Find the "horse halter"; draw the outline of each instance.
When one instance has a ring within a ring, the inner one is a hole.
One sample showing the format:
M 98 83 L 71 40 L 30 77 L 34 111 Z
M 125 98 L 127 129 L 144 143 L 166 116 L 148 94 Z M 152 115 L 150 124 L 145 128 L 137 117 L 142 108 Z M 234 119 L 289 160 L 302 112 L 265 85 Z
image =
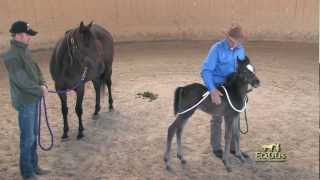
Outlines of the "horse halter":
M 66 41 L 68 50 L 67 50 L 69 57 L 71 61 L 71 66 L 73 63 L 74 57 L 73 53 L 74 54 L 77 49 L 79 49 L 79 47 L 74 37 L 74 34 L 76 30 L 75 29 L 68 31 L 66 34 Z M 71 49 L 70 47 L 71 45 Z

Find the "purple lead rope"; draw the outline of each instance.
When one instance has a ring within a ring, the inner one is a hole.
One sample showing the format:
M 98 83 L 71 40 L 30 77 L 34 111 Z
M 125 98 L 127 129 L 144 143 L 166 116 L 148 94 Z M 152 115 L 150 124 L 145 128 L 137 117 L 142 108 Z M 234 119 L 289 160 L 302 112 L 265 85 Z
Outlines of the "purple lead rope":
M 36 116 L 36 121 L 38 121 L 38 143 L 41 149 L 45 151 L 48 151 L 52 149 L 54 143 L 52 130 L 51 129 L 48 118 L 47 109 L 45 98 L 44 96 L 43 96 L 37 106 L 38 110 L 38 116 Z M 51 138 L 51 142 L 49 146 L 50 147 L 44 147 L 41 143 L 41 112 L 42 108 L 40 107 L 43 105 L 43 107 L 45 115 L 45 121 L 49 131 Z M 85 67 L 82 76 L 80 80 L 73 88 L 64 90 L 56 90 L 58 91 L 51 90 L 47 91 L 50 93 L 63 94 L 76 89 L 78 87 L 85 81 L 85 79 L 87 72 L 88 67 Z M 43 104 L 40 104 L 42 103 L 43 101 Z
M 45 99 L 45 97 L 42 97 L 38 105 L 38 118 L 37 116 L 38 124 L 38 141 L 39 145 L 42 150 L 47 151 L 51 150 L 53 146 L 53 134 L 48 120 L 47 109 Z M 45 121 L 49 131 L 51 139 L 51 142 L 49 146 L 48 147 L 44 147 L 41 143 L 41 137 L 40 139 L 41 133 L 41 109 L 42 111 L 41 104 L 43 102 L 45 117 Z

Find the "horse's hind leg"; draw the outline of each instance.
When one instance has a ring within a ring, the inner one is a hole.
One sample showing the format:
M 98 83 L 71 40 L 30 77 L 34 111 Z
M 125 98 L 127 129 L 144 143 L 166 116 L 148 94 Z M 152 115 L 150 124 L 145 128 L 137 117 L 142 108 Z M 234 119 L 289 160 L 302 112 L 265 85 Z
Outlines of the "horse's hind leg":
M 101 85 L 101 81 L 98 77 L 97 79 L 92 81 L 93 83 L 96 95 L 96 101 L 95 110 L 93 116 L 93 117 L 97 117 L 99 112 L 100 112 L 101 107 L 100 104 L 100 95 Z
M 168 170 L 172 169 L 170 167 L 170 155 L 172 140 L 177 129 L 178 119 L 178 118 L 169 126 L 168 131 L 167 137 L 166 150 L 164 157 L 164 160 L 166 164 L 166 169 Z
M 68 138 L 68 133 L 69 129 L 68 122 L 68 113 L 67 100 L 67 96 L 64 92 L 64 94 L 58 94 L 61 102 L 61 108 L 63 117 L 63 121 L 64 125 L 63 128 L 63 132 L 62 139 L 64 139 Z
M 112 72 L 112 70 L 109 71 L 111 72 L 107 75 L 106 82 L 108 90 L 109 102 L 109 110 L 112 111 L 113 109 L 113 103 L 112 92 L 111 88 L 112 82 L 111 78 Z
M 82 114 L 83 112 L 82 105 L 84 94 L 84 85 L 80 86 L 76 91 L 77 95 L 76 106 L 75 108 L 77 116 L 78 116 L 79 122 L 79 126 L 77 139 L 80 139 L 84 137 L 83 133 L 84 127 L 83 129 L 82 118 Z
M 246 160 L 245 159 L 240 149 L 240 128 L 239 130 L 240 124 L 239 125 L 240 121 L 240 117 L 239 115 L 235 117 L 234 116 L 233 123 L 233 137 L 232 137 L 235 147 L 235 155 L 242 163 Z
M 184 158 L 182 150 L 181 139 L 182 134 L 184 126 L 187 120 L 188 119 L 183 119 L 183 121 L 182 119 L 178 125 L 176 133 L 177 141 L 177 158 L 180 159 L 180 160 L 182 164 L 186 164 L 186 160 Z

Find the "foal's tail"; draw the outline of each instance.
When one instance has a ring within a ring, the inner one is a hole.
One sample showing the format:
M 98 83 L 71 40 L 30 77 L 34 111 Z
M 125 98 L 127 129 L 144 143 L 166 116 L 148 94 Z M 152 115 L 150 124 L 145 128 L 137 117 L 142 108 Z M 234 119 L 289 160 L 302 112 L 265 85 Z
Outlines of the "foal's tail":
M 176 115 L 180 110 L 180 104 L 181 98 L 183 91 L 183 87 L 180 87 L 176 88 L 174 96 L 174 115 Z

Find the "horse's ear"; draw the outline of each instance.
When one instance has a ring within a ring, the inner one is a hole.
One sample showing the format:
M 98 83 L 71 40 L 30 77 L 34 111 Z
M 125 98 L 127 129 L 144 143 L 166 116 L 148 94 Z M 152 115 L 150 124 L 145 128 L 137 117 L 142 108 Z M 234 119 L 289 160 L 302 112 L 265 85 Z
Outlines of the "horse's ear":
M 82 20 L 79 27 L 81 32 L 82 31 L 85 29 L 85 26 Z
M 94 23 L 92 20 L 87 27 L 90 29 Z
M 237 59 L 239 63 L 240 64 L 245 65 L 250 64 L 250 61 L 248 57 L 246 56 L 245 55 L 244 59 L 239 59 L 237 56 Z

